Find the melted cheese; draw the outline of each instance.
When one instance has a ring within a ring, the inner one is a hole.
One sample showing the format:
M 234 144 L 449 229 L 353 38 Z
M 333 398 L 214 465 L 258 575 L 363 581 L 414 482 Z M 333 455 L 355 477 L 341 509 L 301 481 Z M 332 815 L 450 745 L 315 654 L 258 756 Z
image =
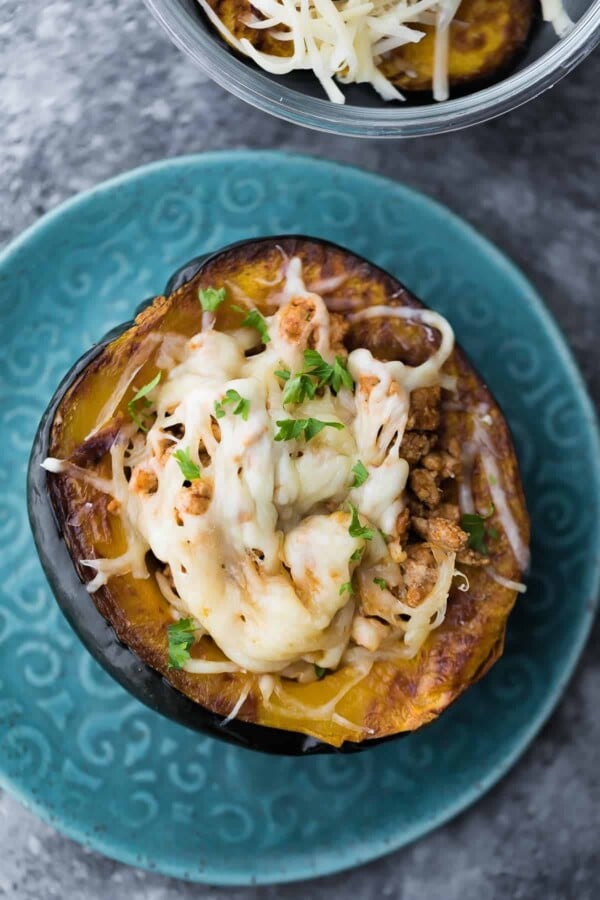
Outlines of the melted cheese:
M 413 656 L 431 631 L 442 622 L 454 569 L 454 555 L 437 552 L 438 579 L 421 606 L 415 610 L 373 584 L 373 577 L 385 578 L 390 588 L 401 583 L 401 574 L 377 528 L 394 538 L 398 514 L 402 511 L 409 466 L 399 451 L 407 421 L 411 390 L 441 382 L 441 368 L 453 349 L 453 332 L 444 318 L 430 311 L 380 305 L 353 315 L 352 320 L 393 315 L 439 330 L 442 341 L 429 360 L 416 367 L 378 360 L 366 349 L 353 350 L 346 363 L 356 385 L 354 392 L 343 386 L 336 396 L 328 387 L 296 406 L 283 405 L 284 382 L 274 372 L 286 368 L 293 374 L 302 370 L 308 338 L 325 360 L 334 363 L 329 313 L 322 297 L 304 286 L 300 259 L 285 260 L 284 283 L 277 290 L 278 310 L 265 320 L 270 340 L 261 348 L 257 331 L 246 328 L 225 332 L 214 330 L 214 316 L 203 316 L 203 330 L 185 342 L 172 334 L 156 356 L 167 370 L 148 397 L 156 417 L 147 434 L 133 434 L 129 424 L 111 448 L 112 479 L 101 479 L 67 461 L 46 460 L 46 468 L 86 479 L 118 500 L 128 545 L 127 552 L 115 559 L 81 560 L 97 572 L 88 588 L 95 591 L 112 576 L 130 572 L 137 578 L 149 577 L 144 558 L 148 549 L 170 569 L 170 579 L 158 574 L 158 584 L 175 618 L 192 616 L 200 634 L 208 634 L 227 657 L 225 664 L 191 658 L 186 670 L 198 673 L 245 670 L 262 674 L 278 672 L 301 681 L 314 679 L 314 664 L 336 669 L 348 654 L 356 605 L 350 586 L 356 569 L 361 592 L 377 591 L 377 600 L 388 604 L 394 652 Z M 343 427 L 326 427 L 311 439 L 274 440 L 278 420 L 312 418 Z M 173 450 L 185 451 L 201 470 L 200 480 L 186 484 Z M 234 404 L 226 404 L 217 418 L 215 406 L 232 390 L 247 402 L 247 417 L 234 413 Z M 358 510 L 360 524 L 372 530 L 372 539 L 351 536 L 349 502 Z M 364 484 L 353 488 L 353 467 L 360 459 L 369 474 Z M 263 685 L 265 698 L 273 692 L 271 683 Z M 134 470 L 129 483 L 125 475 L 126 467 Z
M 419 42 L 425 34 L 419 24 L 436 25 L 432 91 L 435 100 L 442 101 L 449 97 L 448 69 L 449 31 L 462 0 L 249 0 L 257 15 L 244 18 L 244 24 L 258 32 L 268 29 L 271 37 L 291 45 L 291 55 L 279 56 L 258 50 L 247 38 L 238 39 L 219 17 L 207 0 L 197 0 L 208 19 L 225 39 L 242 54 L 250 58 L 262 69 L 272 74 L 281 75 L 300 70 L 312 70 L 331 102 L 344 104 L 345 97 L 338 84 L 369 83 L 384 100 L 404 100 L 403 96 L 378 68 L 383 55 L 404 45 Z M 552 24 L 560 37 L 566 34 L 572 25 L 561 0 L 542 0 L 544 18 Z

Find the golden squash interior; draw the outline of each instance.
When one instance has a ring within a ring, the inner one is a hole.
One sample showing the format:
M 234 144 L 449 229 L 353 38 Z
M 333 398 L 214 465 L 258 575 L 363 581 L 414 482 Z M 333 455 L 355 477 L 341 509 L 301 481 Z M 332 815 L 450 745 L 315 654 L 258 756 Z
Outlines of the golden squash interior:
M 469 583 L 466 591 L 455 578 L 444 623 L 431 633 L 415 659 L 376 662 L 369 675 L 353 687 L 335 708 L 341 716 L 367 730 L 362 736 L 329 718 L 298 718 L 282 703 L 264 704 L 256 675 L 241 673 L 200 675 L 167 668 L 167 625 L 173 619 L 154 577 L 138 581 L 130 575 L 116 576 L 90 597 L 124 642 L 146 663 L 163 674 L 175 687 L 203 706 L 226 717 L 246 686 L 251 690 L 238 715 L 241 720 L 311 735 L 331 745 L 414 730 L 438 716 L 456 697 L 485 673 L 502 653 L 506 622 L 516 597 L 515 591 L 497 583 L 481 568 L 464 567 Z M 194 279 L 168 297 L 160 297 L 137 317 L 135 324 L 102 350 L 64 395 L 53 422 L 49 452 L 51 456 L 75 459 L 126 365 L 149 335 L 174 331 L 191 336 L 201 329 L 201 312 L 198 289 L 231 284 L 238 286 L 264 312 L 274 312 L 267 304 L 269 286 L 281 268 L 281 251 L 302 260 L 306 285 L 328 282 L 327 304 L 330 310 L 342 311 L 391 302 L 418 307 L 422 305 L 387 274 L 342 249 L 320 241 L 293 238 L 276 241 L 254 241 L 235 246 L 209 259 Z M 48 475 L 49 491 L 68 549 L 82 580 L 90 581 L 91 571 L 79 565 L 79 559 L 118 555 L 126 549 L 120 518 L 107 511 L 108 498 L 90 485 L 67 474 Z M 525 544 L 529 539 L 529 524 L 515 455 L 507 426 L 494 399 L 458 347 L 444 367 L 445 373 L 457 376 L 457 392 L 442 410 L 442 431 L 463 443 L 471 437 L 472 419 L 468 412 L 481 403 L 487 405 L 493 424 L 494 445 L 508 505 Z M 381 359 L 399 358 L 413 366 L 429 356 L 437 343 L 431 330 L 402 320 L 374 319 L 357 323 L 345 338 L 348 349 L 364 345 Z M 285 694 L 316 710 L 328 701 L 356 674 L 347 666 L 310 685 L 286 681 Z M 496 515 L 491 520 L 499 534 L 489 555 L 496 573 L 515 582 L 523 576 Z M 473 494 L 477 508 L 490 508 L 490 486 L 477 458 L 471 476 Z M 101 472 L 110 473 L 109 443 L 100 431 L 93 440 L 93 465 Z M 220 660 L 224 656 L 211 641 L 195 644 L 191 654 Z M 138 386 L 150 380 L 158 370 L 152 356 L 135 379 Z M 232 327 L 225 303 L 218 313 L 217 327 Z M 119 409 L 126 416 L 128 392 Z M 343 283 L 333 287 L 337 275 L 345 275 Z

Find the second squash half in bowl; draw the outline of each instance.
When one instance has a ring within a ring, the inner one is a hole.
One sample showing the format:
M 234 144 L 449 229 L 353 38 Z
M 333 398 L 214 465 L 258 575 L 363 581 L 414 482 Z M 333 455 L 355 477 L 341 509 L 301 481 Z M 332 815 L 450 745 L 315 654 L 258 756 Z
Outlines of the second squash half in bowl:
M 73 564 L 92 600 L 126 646 L 197 705 L 199 729 L 206 711 L 238 729 L 252 725 L 252 747 L 273 749 L 274 728 L 290 737 L 278 745 L 295 753 L 309 735 L 312 747 L 355 747 L 416 729 L 435 718 L 501 656 L 505 630 L 528 560 L 529 525 L 510 433 L 496 402 L 454 341 L 450 323 L 424 306 L 390 275 L 348 251 L 321 240 L 298 236 L 242 241 L 191 266 L 168 295 L 157 298 L 114 338 L 77 368 L 58 391 L 44 432 L 48 497 Z M 55 588 L 60 572 L 48 572 Z

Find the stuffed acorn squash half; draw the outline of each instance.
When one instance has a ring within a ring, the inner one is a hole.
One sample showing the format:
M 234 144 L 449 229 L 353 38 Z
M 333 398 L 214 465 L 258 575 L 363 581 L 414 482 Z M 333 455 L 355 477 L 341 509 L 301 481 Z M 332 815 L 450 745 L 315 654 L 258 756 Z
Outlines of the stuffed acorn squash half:
M 30 464 L 30 515 L 40 556 L 59 603 L 90 650 L 136 697 L 184 724 L 260 750 L 287 753 L 361 749 L 429 723 L 490 668 L 502 653 L 506 625 L 528 563 L 529 525 L 515 455 L 506 422 L 488 389 L 455 343 L 450 322 L 424 306 L 390 275 L 352 253 L 322 240 L 299 236 L 248 240 L 187 265 L 137 316 L 90 350 L 62 382 L 40 425 Z

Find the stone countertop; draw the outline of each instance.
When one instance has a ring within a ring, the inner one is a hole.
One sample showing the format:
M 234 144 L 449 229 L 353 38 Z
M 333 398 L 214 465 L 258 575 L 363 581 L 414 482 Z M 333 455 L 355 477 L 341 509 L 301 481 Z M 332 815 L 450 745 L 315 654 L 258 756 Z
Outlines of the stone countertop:
M 32 15 L 33 4 L 0 0 L 0 182 L 2 189 L 1 245 L 67 197 L 119 172 L 162 157 L 231 147 L 280 148 L 351 162 L 419 188 L 448 205 L 496 243 L 530 276 L 559 322 L 577 358 L 597 405 L 600 400 L 599 332 L 600 220 L 598 177 L 600 55 L 596 54 L 554 89 L 511 115 L 469 131 L 412 142 L 366 142 L 303 131 L 252 109 L 214 85 L 170 44 L 140 0 L 48 0 Z M 186 900 L 255 900 L 261 898 L 332 900 L 374 898 L 468 900 L 518 898 L 552 900 L 597 898 L 600 882 L 600 778 L 597 754 L 600 743 L 600 664 L 592 649 L 600 636 L 598 625 L 564 701 L 525 756 L 496 788 L 455 820 L 410 847 L 354 871 L 305 884 L 253 889 L 221 889 L 187 884 L 132 869 L 85 850 L 37 820 L 8 795 L 0 793 L 0 896 L 16 900 Z

